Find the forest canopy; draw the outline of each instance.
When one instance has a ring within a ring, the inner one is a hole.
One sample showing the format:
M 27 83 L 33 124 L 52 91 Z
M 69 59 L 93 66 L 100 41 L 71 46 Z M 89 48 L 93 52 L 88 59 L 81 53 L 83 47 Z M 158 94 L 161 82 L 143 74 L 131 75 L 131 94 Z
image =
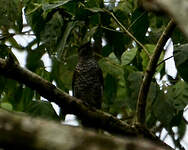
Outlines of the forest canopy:
M 109 133 L 112 128 L 112 133 L 116 131 L 117 126 L 123 122 L 128 126 L 137 128 L 137 124 L 141 126 L 153 135 L 157 135 L 159 139 L 163 129 L 166 129 L 167 135 L 171 137 L 175 147 L 182 149 L 181 141 L 185 134 L 187 121 L 184 116 L 188 102 L 188 72 L 187 67 L 188 63 L 187 40 L 188 34 L 186 26 L 182 22 L 184 15 L 180 17 L 173 12 L 181 7 L 183 2 L 173 8 L 175 1 L 169 2 L 169 8 L 167 2 L 158 0 L 156 2 L 132 0 L 47 0 L 0 0 L 0 86 L 0 108 L 13 112 L 23 112 L 32 116 L 58 121 L 64 121 L 65 117 L 64 111 L 78 116 L 82 120 L 90 118 L 89 120 L 94 122 L 93 127 L 97 126 L 99 120 L 99 128 L 106 129 Z M 90 41 L 93 45 L 98 63 L 103 72 L 104 84 L 103 102 L 101 111 L 99 112 L 93 108 L 89 108 L 73 97 L 66 94 L 72 91 L 72 78 L 74 70 L 78 60 L 78 47 Z M 19 53 L 26 52 L 26 63 L 24 67 L 32 72 L 25 72 L 19 66 L 20 60 L 15 56 L 15 51 Z M 177 70 L 173 75 L 168 73 L 167 63 L 169 59 L 174 60 Z M 60 113 L 57 114 L 50 102 L 54 102 L 60 106 Z M 50 62 L 50 66 L 45 66 L 46 62 L 41 58 L 45 55 L 48 55 Z M 173 48 L 173 52 L 171 56 L 166 57 L 170 44 Z M 108 125 L 108 121 L 114 122 L 113 118 L 117 121 L 117 125 Z M 21 41 L 19 37 L 29 39 L 24 45 Z M 107 119 L 108 114 L 112 116 L 112 120 Z M 178 129 L 176 131 L 172 130 L 174 126 Z M 138 134 L 143 134 L 139 129 Z M 134 131 L 130 129 L 127 133 Z M 182 13 L 186 10 L 182 8 Z

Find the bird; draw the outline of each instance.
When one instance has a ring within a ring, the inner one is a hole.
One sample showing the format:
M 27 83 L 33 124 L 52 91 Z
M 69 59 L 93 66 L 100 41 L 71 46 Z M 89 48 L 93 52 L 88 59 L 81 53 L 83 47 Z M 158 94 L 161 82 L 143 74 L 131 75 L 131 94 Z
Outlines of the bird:
M 97 109 L 101 109 L 102 102 L 103 88 L 104 90 L 103 76 L 102 71 L 100 68 L 94 55 L 94 50 L 90 42 L 87 42 L 78 48 L 78 62 L 76 66 L 73 74 L 72 85 L 73 96 L 74 96 L 79 99 L 80 99 L 86 104 Z

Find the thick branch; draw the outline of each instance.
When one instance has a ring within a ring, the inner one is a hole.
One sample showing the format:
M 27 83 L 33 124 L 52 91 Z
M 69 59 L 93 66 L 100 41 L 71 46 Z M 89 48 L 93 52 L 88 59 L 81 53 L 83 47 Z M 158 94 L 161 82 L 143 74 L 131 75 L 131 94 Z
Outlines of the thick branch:
M 188 40 L 188 21 L 187 17 L 188 11 L 188 1 L 186 0 L 142 0 L 144 5 L 146 5 L 145 7 L 153 10 L 157 9 L 157 11 L 161 11 L 162 10 L 172 17 L 174 17 L 173 18 L 181 30 L 185 35 Z
M 26 69 L 21 68 L 20 66 L 16 64 L 10 63 L 7 61 L 0 58 L 0 74 L 5 76 L 6 77 L 16 80 L 21 83 L 22 83 L 36 91 L 42 96 L 47 99 L 51 102 L 54 102 L 60 106 L 65 112 L 70 113 L 77 115 L 80 119 L 85 120 L 85 119 L 93 124 L 93 127 L 95 127 L 103 129 L 113 133 L 125 135 L 130 136 L 136 136 L 139 132 L 137 131 L 132 127 L 122 121 L 111 115 L 95 109 L 93 108 L 89 108 L 89 106 L 85 104 L 80 100 L 76 98 L 71 96 L 57 88 L 51 83 L 46 80 L 45 80 L 36 74 Z M 151 137 L 153 136 L 148 133 L 149 138 L 153 138 Z
M 21 115 L 17 115 L 0 109 L 0 148 L 9 149 L 45 150 L 94 150 L 92 149 L 101 150 L 112 150 L 123 149 L 146 150 L 151 149 L 160 150 L 164 150 L 164 147 L 160 147 L 143 139 L 131 139 L 114 137 L 102 135 L 98 135 L 91 131 L 84 129 L 73 127 L 58 124 L 54 122 L 50 121 L 46 121 L 41 119 L 37 119 L 31 118 L 27 116 Z
M 161 52 L 163 51 L 163 47 L 164 47 L 167 41 L 170 37 L 175 27 L 175 24 L 172 19 L 168 24 L 165 30 L 161 36 L 155 48 L 154 52 L 150 61 L 147 67 L 142 84 L 140 88 L 139 95 L 138 94 L 137 109 L 137 122 L 141 124 L 143 124 L 145 123 L 145 119 L 146 115 L 145 113 L 146 103 L 147 97 L 149 90 L 153 75 L 155 74 L 156 66 L 157 68 L 157 63 L 160 57 Z
M 148 130 L 145 128 L 141 126 L 137 126 L 137 127 L 130 126 L 124 122 L 111 115 L 103 112 L 102 111 L 91 108 L 85 104 L 80 100 L 65 93 L 59 89 L 54 86 L 54 85 L 28 70 L 21 68 L 19 65 L 8 62 L 3 59 L 0 58 L 0 74 L 4 75 L 4 76 L 18 81 L 35 90 L 42 96 L 52 102 L 54 102 L 59 105 L 62 109 L 68 112 L 76 115 L 82 120 L 86 120 L 92 124 L 94 128 L 100 128 L 109 132 L 125 136 L 131 136 L 131 137 L 139 135 L 161 144 L 164 145 L 164 143 L 162 142 L 154 135 Z

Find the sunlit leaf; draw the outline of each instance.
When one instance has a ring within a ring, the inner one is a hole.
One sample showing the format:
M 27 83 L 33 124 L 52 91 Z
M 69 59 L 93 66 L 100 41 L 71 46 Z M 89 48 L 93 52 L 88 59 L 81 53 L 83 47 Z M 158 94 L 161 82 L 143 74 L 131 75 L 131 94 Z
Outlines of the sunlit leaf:
M 96 27 L 91 28 L 86 34 L 83 40 L 83 43 L 85 43 L 89 42 L 95 33 L 98 27 L 99 26 L 94 26 Z
M 115 55 L 114 54 L 110 56 L 112 57 L 110 58 L 103 58 L 98 62 L 100 66 L 104 73 L 105 72 L 106 72 L 118 78 L 123 75 L 123 69 L 119 63 L 117 63 L 117 59 L 116 57 L 114 58 Z
M 105 12 L 103 9 L 95 7 L 91 8 L 85 8 L 88 10 L 94 13 Z
M 60 1 L 56 1 L 53 3 L 43 3 L 42 6 L 43 10 L 45 11 L 57 8 L 69 2 L 70 1 L 72 0 L 62 0 Z
M 131 50 L 127 50 L 122 54 L 121 59 L 122 65 L 126 65 L 130 64 L 133 59 L 135 58 L 137 50 L 136 46 L 135 48 L 129 49 Z
M 0 102 L 0 107 L 7 110 L 12 111 L 13 110 L 13 106 L 9 103 L 5 102 L 1 103 Z

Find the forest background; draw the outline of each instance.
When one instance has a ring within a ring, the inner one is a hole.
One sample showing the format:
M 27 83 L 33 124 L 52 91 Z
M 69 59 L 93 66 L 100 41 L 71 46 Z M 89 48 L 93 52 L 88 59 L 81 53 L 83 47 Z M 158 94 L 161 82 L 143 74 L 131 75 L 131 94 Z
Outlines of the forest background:
M 25 134 L 23 134 L 21 129 L 18 135 L 12 130 L 9 134 L 6 123 L 14 129 L 15 123 L 11 117 L 26 116 L 19 112 L 23 112 L 33 117 L 38 117 L 59 122 L 64 121 L 65 117 L 62 112 L 66 109 L 71 114 L 78 116 L 82 120 L 87 120 L 93 122 L 93 128 L 100 128 L 112 134 L 118 134 L 129 137 L 144 137 L 154 141 L 164 140 L 167 136 L 171 138 L 174 147 L 180 149 L 184 149 L 186 142 L 182 140 L 185 134 L 187 121 L 184 115 L 188 101 L 188 87 L 187 83 L 188 79 L 187 62 L 188 58 L 187 47 L 188 30 L 186 17 L 188 4 L 185 0 L 178 2 L 178 6 L 176 0 L 171 1 L 165 0 L 148 1 L 126 0 L 117 1 L 113 0 L 108 1 L 98 0 L 63 0 L 59 1 L 49 0 L 26 0 L 22 1 L 18 0 L 0 0 L 0 70 L 1 75 L 0 80 L 1 85 L 0 90 L 1 97 L 0 102 L 0 107 L 9 111 L 12 115 L 5 111 L 1 110 L 0 133 L 2 133 L 0 139 L 0 146 L 6 149 L 7 143 L 12 143 L 19 147 L 30 147 L 39 148 L 27 142 L 23 145 L 19 144 L 19 139 L 10 138 L 9 135 L 12 137 L 20 135 L 20 139 L 24 138 Z M 78 47 L 87 41 L 92 41 L 95 47 L 99 65 L 103 71 L 104 81 L 104 92 L 102 110 L 96 110 L 84 104 L 79 100 L 66 94 L 71 91 L 72 75 L 78 58 L 77 51 Z M 169 74 L 166 61 L 174 59 L 177 70 L 177 74 Z M 61 109 L 61 113 L 56 113 L 50 102 L 55 102 Z M 172 47 L 173 52 L 171 56 L 166 57 L 168 46 Z M 26 54 L 26 56 L 20 59 L 16 57 L 17 52 Z M 48 56 L 50 63 L 45 66 L 44 56 Z M 19 39 L 20 37 L 30 39 L 24 44 Z M 21 68 L 19 64 L 26 57 L 25 65 Z M 167 134 L 161 138 L 161 135 L 165 128 Z M 23 21 L 23 17 L 26 17 L 26 21 Z

